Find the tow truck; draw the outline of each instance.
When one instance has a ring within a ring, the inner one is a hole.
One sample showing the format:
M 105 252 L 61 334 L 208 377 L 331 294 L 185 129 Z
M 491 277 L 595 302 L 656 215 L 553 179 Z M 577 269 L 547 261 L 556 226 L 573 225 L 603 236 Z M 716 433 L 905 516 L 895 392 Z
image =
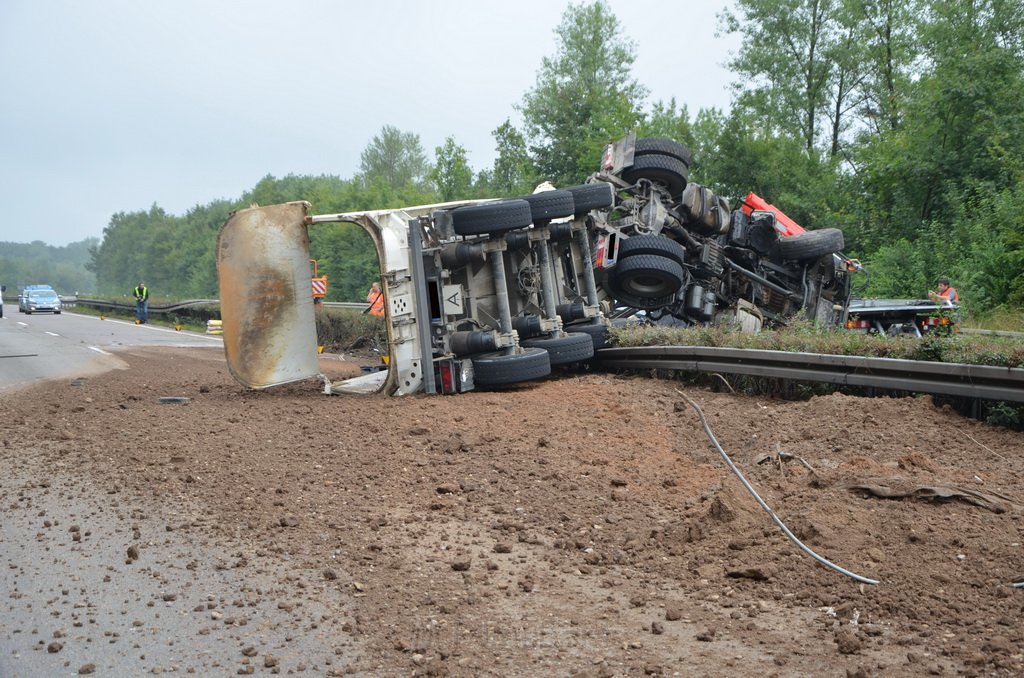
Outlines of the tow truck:
M 920 338 L 930 334 L 954 332 L 959 326 L 959 305 L 947 300 L 937 302 L 929 299 L 876 299 L 852 297 L 849 304 L 848 317 L 845 327 L 856 332 L 889 336 L 912 336 Z

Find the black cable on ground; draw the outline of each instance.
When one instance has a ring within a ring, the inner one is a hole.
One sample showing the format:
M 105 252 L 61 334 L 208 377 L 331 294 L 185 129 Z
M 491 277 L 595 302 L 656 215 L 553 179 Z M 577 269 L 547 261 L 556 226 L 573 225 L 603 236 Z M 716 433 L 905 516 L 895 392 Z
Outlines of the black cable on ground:
M 702 410 L 693 400 L 677 389 L 678 393 L 696 410 L 706 433 L 714 446 L 723 458 L 729 467 L 759 504 L 790 540 L 794 542 L 800 549 L 825 566 L 860 582 L 873 585 L 879 584 L 879 580 L 870 579 L 854 573 L 835 564 L 814 552 L 797 538 L 759 495 L 721 446 L 710 427 Z M 1024 582 L 1020 586 L 1024 587 Z

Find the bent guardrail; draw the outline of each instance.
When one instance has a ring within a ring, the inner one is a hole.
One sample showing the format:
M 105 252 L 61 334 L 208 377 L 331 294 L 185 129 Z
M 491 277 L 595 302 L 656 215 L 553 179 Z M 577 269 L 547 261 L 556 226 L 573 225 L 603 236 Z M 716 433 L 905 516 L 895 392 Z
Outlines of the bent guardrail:
M 602 349 L 595 354 L 596 363 L 606 368 L 637 369 L 657 369 L 713 373 L 726 373 L 892 390 L 1013 402 L 1024 402 L 1024 369 L 993 366 L 919 361 L 887 358 L 714 347 L 674 346 L 653 346 L 647 347 Z

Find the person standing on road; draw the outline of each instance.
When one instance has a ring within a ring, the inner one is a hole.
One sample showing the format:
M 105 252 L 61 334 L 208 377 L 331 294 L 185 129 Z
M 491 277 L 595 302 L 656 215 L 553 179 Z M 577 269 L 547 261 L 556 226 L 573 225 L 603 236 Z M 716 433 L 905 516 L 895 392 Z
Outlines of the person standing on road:
M 148 303 L 149 291 L 144 281 L 140 281 L 138 285 L 134 290 L 134 295 L 136 303 L 136 324 L 143 324 L 147 322 L 148 318 Z
M 941 301 L 949 302 L 951 304 L 959 303 L 959 297 L 956 289 L 950 286 L 949 278 L 942 277 L 937 280 L 938 291 L 929 291 L 929 297 L 933 302 L 938 303 Z
M 370 305 L 368 311 L 372 316 L 384 316 L 384 301 L 383 292 L 379 284 L 381 283 L 374 281 L 367 295 L 366 301 Z

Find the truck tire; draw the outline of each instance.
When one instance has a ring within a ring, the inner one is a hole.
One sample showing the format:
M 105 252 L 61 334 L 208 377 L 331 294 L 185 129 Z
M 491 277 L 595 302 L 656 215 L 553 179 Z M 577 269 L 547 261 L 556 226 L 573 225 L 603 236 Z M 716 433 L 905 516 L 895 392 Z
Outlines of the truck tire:
M 471 358 L 474 369 L 474 383 L 483 386 L 496 386 L 512 384 L 545 377 L 551 373 L 550 359 L 547 352 L 539 348 L 523 348 L 520 352 L 507 355 L 499 352 L 480 354 Z
M 459 235 L 482 235 L 503 232 L 529 226 L 532 222 L 530 204 L 524 200 L 505 200 L 496 202 L 465 206 L 452 210 L 452 222 L 454 231 Z
M 635 145 L 635 156 L 648 155 L 665 155 L 681 160 L 688 168 L 692 163 L 692 152 L 685 146 L 668 138 L 654 137 L 649 138 L 637 138 Z
M 643 234 L 621 239 L 619 243 L 618 262 L 630 256 L 646 254 L 666 257 L 675 261 L 680 264 L 684 264 L 685 249 L 678 243 L 664 236 L 647 234 Z
M 569 190 L 554 190 L 523 196 L 519 198 L 530 204 L 532 220 L 534 224 L 551 220 L 556 218 L 574 216 L 574 196 Z
M 827 228 L 822 230 L 809 231 L 791 236 L 786 236 L 779 239 L 780 254 L 786 259 L 798 261 L 812 260 L 843 250 L 845 243 L 842 231 L 834 228 Z
M 583 322 L 585 323 L 571 324 L 565 326 L 565 331 L 571 333 L 583 333 L 590 336 L 595 351 L 606 348 L 610 345 L 608 327 L 602 323 Z
M 573 195 L 574 205 L 574 216 L 585 214 L 591 210 L 608 208 L 614 204 L 614 190 L 611 184 L 604 182 L 596 182 L 577 186 L 566 189 Z
M 551 366 L 567 364 L 588 360 L 594 356 L 594 345 L 590 336 L 584 333 L 569 333 L 562 336 L 550 337 L 541 337 L 526 339 L 520 342 L 523 347 L 540 348 L 548 352 Z
M 688 167 L 681 159 L 666 155 L 654 154 L 656 155 L 639 155 L 634 158 L 633 165 L 623 170 L 621 175 L 624 180 L 633 183 L 641 179 L 646 179 L 663 184 L 673 196 L 679 196 L 687 184 L 688 176 Z
M 616 262 L 611 278 L 614 288 L 629 298 L 646 299 L 659 299 L 670 297 L 676 293 L 685 281 L 682 267 L 678 262 L 666 257 L 652 254 L 636 254 Z

